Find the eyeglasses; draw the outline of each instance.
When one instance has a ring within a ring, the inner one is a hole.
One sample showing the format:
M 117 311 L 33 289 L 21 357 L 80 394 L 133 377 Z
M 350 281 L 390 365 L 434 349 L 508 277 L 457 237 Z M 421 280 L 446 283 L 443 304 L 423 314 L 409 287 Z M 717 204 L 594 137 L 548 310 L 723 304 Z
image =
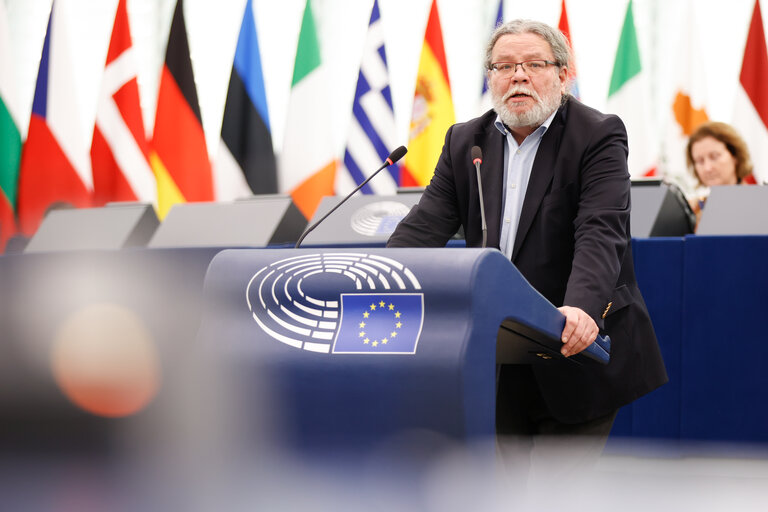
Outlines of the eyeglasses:
M 524 72 L 529 75 L 536 75 L 541 73 L 550 65 L 560 66 L 557 62 L 545 60 L 530 60 L 516 63 L 512 62 L 500 62 L 492 63 L 490 68 L 499 78 L 509 78 L 516 72 L 517 66 L 521 66 Z

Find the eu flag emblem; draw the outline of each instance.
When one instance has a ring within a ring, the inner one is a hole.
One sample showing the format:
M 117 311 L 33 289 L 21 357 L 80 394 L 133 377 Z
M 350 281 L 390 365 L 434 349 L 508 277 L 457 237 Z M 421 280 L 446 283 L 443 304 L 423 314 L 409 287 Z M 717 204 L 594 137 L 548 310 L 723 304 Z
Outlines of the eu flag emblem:
M 332 352 L 354 354 L 364 353 L 403 354 L 415 354 L 423 322 L 423 293 L 399 294 L 373 293 L 370 294 L 341 294 L 341 311 L 340 326 L 336 335 Z

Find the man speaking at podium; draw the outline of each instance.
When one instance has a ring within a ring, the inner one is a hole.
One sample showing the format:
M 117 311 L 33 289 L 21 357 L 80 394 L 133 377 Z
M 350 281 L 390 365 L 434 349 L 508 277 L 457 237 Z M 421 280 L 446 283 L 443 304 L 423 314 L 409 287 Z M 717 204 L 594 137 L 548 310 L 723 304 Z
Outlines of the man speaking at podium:
M 497 432 L 502 455 L 519 456 L 520 442 L 505 444 L 506 439 L 522 440 L 535 468 L 541 435 L 561 444 L 566 439 L 587 440 L 587 452 L 599 456 L 619 408 L 665 383 L 667 376 L 649 315 L 635 279 L 630 241 L 630 181 L 627 164 L 627 133 L 621 120 L 588 107 L 569 95 L 570 48 L 561 31 L 540 22 L 517 20 L 498 26 L 487 45 L 485 62 L 494 108 L 481 117 L 450 127 L 432 179 L 419 202 L 395 229 L 387 247 L 443 246 L 462 225 L 468 247 L 481 247 L 483 236 L 477 174 L 471 154 L 475 145 L 482 151 L 481 173 L 488 247 L 499 248 L 516 266 L 524 277 L 567 317 L 562 334 L 562 352 L 567 358 L 585 349 L 601 330 L 612 338 L 611 360 L 607 366 L 566 364 L 538 366 L 505 365 L 500 368 L 497 399 Z

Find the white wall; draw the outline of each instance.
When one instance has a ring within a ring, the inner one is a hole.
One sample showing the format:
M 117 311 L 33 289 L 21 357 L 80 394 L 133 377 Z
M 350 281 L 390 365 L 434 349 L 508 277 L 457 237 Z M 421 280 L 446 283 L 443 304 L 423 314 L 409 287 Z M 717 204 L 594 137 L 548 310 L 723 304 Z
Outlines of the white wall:
M 191 51 L 209 152 L 215 152 L 232 59 L 245 0 L 185 0 L 185 8 Z M 363 42 L 373 0 L 313 0 L 324 59 L 335 78 L 329 99 L 336 114 L 329 122 L 339 155 L 343 152 Z M 694 2 L 699 20 L 699 38 L 706 66 L 709 115 L 714 119 L 730 121 L 742 56 L 754 0 L 701 0 Z M 481 65 L 484 45 L 494 19 L 498 0 L 438 0 L 457 120 L 464 120 L 476 116 L 481 84 Z M 604 108 L 615 52 L 627 2 L 620 0 L 567 0 L 582 101 L 599 109 Z M 650 72 L 653 123 L 660 133 L 668 117 L 675 68 L 682 58 L 677 51 L 688 0 L 634 0 L 634 11 L 644 69 Z M 275 149 L 280 152 L 297 39 L 305 0 L 254 0 Z M 379 0 L 386 36 L 387 52 L 399 140 L 406 144 L 417 66 L 431 0 Z M 89 140 L 95 114 L 97 92 L 106 54 L 117 0 L 57 0 L 74 28 L 72 68 L 79 84 L 76 100 L 83 114 L 82 130 Z M 142 62 L 139 79 L 147 131 L 151 133 L 158 81 L 175 0 L 128 0 L 128 7 L 134 43 Z M 15 106 L 26 125 L 31 108 L 36 76 L 51 0 L 4 0 L 9 13 L 19 105 Z M 505 19 L 528 17 L 557 25 L 561 0 L 506 0 Z

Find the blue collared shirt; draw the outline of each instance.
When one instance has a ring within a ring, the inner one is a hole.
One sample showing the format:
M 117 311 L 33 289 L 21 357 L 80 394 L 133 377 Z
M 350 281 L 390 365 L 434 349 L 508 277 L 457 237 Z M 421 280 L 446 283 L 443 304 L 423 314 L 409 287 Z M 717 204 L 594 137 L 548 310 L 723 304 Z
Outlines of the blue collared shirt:
M 507 257 L 511 259 L 521 212 L 534 160 L 543 136 L 549 127 L 557 111 L 556 109 L 537 129 L 523 140 L 522 144 L 518 144 L 512 134 L 497 115 L 494 125 L 505 136 L 506 140 L 504 159 L 504 178 L 503 205 L 501 222 L 500 249 Z

